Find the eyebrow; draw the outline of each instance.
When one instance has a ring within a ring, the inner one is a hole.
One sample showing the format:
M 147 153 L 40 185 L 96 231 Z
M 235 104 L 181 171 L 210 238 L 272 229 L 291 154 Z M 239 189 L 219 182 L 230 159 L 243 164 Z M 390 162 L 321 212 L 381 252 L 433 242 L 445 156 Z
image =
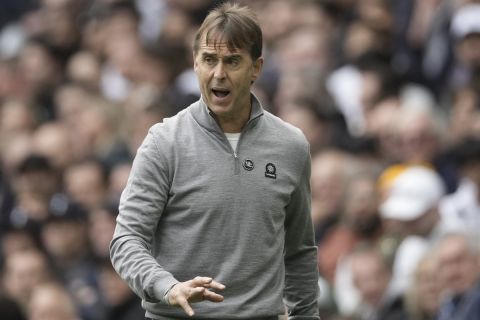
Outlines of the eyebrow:
M 225 59 L 240 59 L 243 57 L 239 54 L 232 54 L 231 55 L 227 55 L 226 54 Z
M 203 52 L 202 55 L 202 57 L 216 57 L 217 55 L 215 53 L 211 53 Z
M 240 54 L 234 53 L 233 54 L 229 54 L 222 57 L 222 59 L 240 59 L 242 58 Z M 219 56 L 215 53 L 202 52 L 202 57 L 213 57 L 215 58 Z

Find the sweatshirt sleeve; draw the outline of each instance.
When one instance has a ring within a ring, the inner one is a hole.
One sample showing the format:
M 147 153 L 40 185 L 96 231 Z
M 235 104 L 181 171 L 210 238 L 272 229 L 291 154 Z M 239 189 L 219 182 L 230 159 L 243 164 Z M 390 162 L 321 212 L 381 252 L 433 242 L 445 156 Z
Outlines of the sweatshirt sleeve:
M 287 209 L 285 225 L 285 279 L 284 300 L 288 310 L 288 319 L 320 319 L 317 301 L 319 290 L 318 284 L 317 251 L 314 240 L 313 226 L 311 218 L 311 200 L 310 181 L 311 161 L 308 151 L 304 169 L 298 185 L 292 196 Z
M 159 151 L 155 139 L 153 126 L 137 152 L 126 187 L 121 196 L 116 226 L 113 238 L 110 245 L 110 254 L 112 263 L 115 269 L 137 295 L 146 301 L 153 302 L 164 301 L 165 293 L 178 281 L 155 260 L 151 253 L 152 242 L 156 228 L 168 198 L 169 190 L 169 176 L 167 162 Z

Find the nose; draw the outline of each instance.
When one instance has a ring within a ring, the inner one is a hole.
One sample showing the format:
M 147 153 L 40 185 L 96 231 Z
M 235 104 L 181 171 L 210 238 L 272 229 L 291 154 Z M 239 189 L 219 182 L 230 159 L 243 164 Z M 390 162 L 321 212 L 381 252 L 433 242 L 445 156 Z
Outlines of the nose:
M 226 77 L 225 70 L 223 62 L 219 62 L 215 67 L 214 72 L 214 77 L 217 79 L 224 79 Z

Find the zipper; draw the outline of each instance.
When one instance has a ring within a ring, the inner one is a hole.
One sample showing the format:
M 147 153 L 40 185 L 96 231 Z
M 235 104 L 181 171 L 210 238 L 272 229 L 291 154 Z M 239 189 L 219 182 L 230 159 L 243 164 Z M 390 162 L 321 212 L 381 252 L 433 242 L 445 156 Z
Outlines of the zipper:
M 233 148 L 225 134 L 224 135 L 227 142 L 231 149 L 234 161 L 234 175 L 239 175 L 240 173 L 240 160 L 238 156 L 238 148 L 240 143 L 241 137 L 242 139 L 243 132 L 241 132 L 237 142 L 236 148 L 234 150 Z
M 239 175 L 240 173 L 240 166 L 241 166 L 239 157 L 238 156 L 238 148 L 242 139 L 243 134 L 244 132 L 252 122 L 262 115 L 263 114 L 260 114 L 248 120 L 241 132 L 237 143 L 236 149 L 234 150 L 231 145 L 227 138 L 225 133 L 221 130 L 221 129 L 217 122 L 217 126 L 218 128 L 223 134 L 224 139 L 232 152 L 234 163 L 234 175 Z
M 239 175 L 240 171 L 240 159 L 239 159 L 237 154 L 235 150 L 233 153 L 234 159 L 234 175 Z M 238 142 L 237 143 L 237 147 L 240 140 L 240 138 Z
M 234 151 L 224 132 L 224 136 L 227 141 L 228 145 L 230 145 L 230 148 L 232 151 L 234 159 L 234 175 L 239 175 L 240 173 L 240 166 L 241 168 L 240 160 L 238 156 L 238 149 L 242 140 L 244 133 L 248 128 L 254 120 L 261 116 L 262 115 L 257 115 L 246 123 L 240 134 L 239 138 L 237 142 L 236 148 Z

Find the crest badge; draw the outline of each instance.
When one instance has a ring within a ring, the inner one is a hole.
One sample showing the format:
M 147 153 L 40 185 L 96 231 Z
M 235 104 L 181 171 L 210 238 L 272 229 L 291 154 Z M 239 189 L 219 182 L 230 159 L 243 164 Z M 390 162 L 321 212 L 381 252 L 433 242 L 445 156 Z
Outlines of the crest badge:
M 276 179 L 277 175 L 276 174 L 276 168 L 274 164 L 272 163 L 268 163 L 265 168 L 265 177 L 273 179 Z
M 252 171 L 254 169 L 254 165 L 253 161 L 249 159 L 245 159 L 243 162 L 243 168 L 248 171 Z

